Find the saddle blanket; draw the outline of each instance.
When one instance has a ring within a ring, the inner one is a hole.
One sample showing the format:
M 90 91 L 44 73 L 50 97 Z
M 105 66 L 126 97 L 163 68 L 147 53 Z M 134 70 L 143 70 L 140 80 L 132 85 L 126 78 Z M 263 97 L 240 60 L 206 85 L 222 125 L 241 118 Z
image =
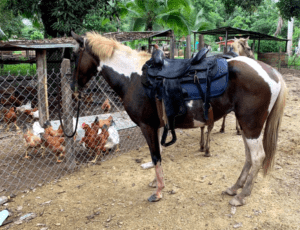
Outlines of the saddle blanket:
M 215 98 L 222 95 L 225 91 L 227 87 L 228 83 L 228 64 L 226 60 L 224 59 L 217 59 L 217 72 L 211 80 L 210 92 L 210 96 L 211 98 Z M 183 97 L 185 101 L 190 100 L 196 100 L 203 99 L 196 84 L 192 81 L 187 82 L 184 81 L 180 83 L 183 91 Z M 206 94 L 206 78 L 201 75 L 205 74 L 207 73 L 199 72 L 197 75 L 202 90 L 204 94 L 205 96 Z

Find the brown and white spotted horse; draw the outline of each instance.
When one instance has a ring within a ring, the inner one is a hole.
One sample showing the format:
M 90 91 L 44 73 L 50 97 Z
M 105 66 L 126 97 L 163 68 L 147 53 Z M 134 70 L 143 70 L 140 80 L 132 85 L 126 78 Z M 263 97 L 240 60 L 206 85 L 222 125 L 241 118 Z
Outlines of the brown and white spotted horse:
M 245 198 L 250 195 L 254 184 L 254 180 L 263 165 L 265 175 L 270 168 L 274 159 L 279 129 L 283 113 L 287 89 L 281 74 L 271 67 L 261 62 L 245 57 L 238 57 L 228 60 L 229 74 L 228 86 L 222 96 L 210 100 L 213 110 L 214 120 L 218 120 L 231 111 L 234 111 L 242 130 L 242 136 L 245 144 L 246 162 L 236 183 L 224 192 L 234 197 L 229 203 L 236 206 L 245 204 Z M 145 53 L 139 53 L 113 40 L 106 38 L 94 32 L 88 32 L 84 38 L 73 33 L 72 35 L 78 43 L 80 48 L 77 52 L 77 59 L 74 74 L 74 84 L 77 77 L 78 87 L 83 87 L 99 70 L 110 86 L 122 99 L 124 107 L 131 119 L 140 127 L 149 147 L 157 178 L 157 187 L 155 193 L 149 197 L 150 203 L 162 199 L 162 191 L 165 187 L 163 174 L 159 131 L 160 125 L 156 104 L 149 99 L 145 92 L 141 82 L 142 66 L 150 56 Z M 176 117 L 176 128 L 192 128 L 201 127 L 205 125 L 202 100 L 186 101 L 187 110 L 186 114 Z M 237 194 L 239 188 L 243 188 L 241 192 Z
M 249 45 L 248 44 L 249 37 L 245 38 L 238 38 L 240 39 L 235 38 L 233 43 L 231 46 L 231 50 L 233 51 L 240 56 L 245 56 L 254 59 L 254 55 Z M 200 147 L 200 152 L 205 152 L 204 156 L 209 157 L 211 156 L 210 151 L 210 135 L 214 125 L 214 123 L 210 124 L 207 128 L 208 129 L 207 134 L 206 143 L 204 143 L 204 128 L 206 127 L 201 127 Z M 225 122 L 227 114 L 226 113 L 223 117 L 222 125 L 220 131 L 220 132 L 224 133 L 225 131 Z M 236 121 L 236 126 L 237 134 L 240 135 L 240 130 L 237 118 Z

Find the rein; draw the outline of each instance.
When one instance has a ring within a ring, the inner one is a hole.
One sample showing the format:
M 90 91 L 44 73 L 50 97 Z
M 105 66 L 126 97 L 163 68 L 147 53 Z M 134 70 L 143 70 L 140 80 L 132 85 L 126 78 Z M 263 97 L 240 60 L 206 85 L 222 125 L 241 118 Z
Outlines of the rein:
M 59 95 L 56 97 L 58 97 L 59 111 L 59 116 L 60 124 L 62 128 L 63 132 L 66 137 L 71 138 L 75 135 L 77 130 L 79 118 L 80 107 L 81 101 L 81 94 L 79 90 L 78 100 L 77 114 L 76 119 L 76 123 L 75 130 L 71 135 L 67 135 L 64 128 L 61 117 L 61 113 L 60 110 L 62 109 L 60 104 Z M 79 67 L 81 63 L 82 56 L 85 49 L 86 48 L 79 48 L 80 50 L 80 55 L 76 71 L 75 80 L 76 78 L 75 93 L 77 93 L 78 91 L 78 83 Z M 64 74 L 64 77 L 66 77 L 66 74 Z M 73 121 L 72 122 L 73 124 Z

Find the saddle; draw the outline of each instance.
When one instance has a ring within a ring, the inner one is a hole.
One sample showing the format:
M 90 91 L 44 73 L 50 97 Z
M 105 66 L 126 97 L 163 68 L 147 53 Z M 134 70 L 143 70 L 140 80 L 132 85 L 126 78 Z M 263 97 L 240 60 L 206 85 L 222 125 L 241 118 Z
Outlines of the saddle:
M 161 101 L 162 106 L 160 106 L 164 115 L 164 121 L 165 125 L 161 143 L 164 146 L 168 146 L 176 142 L 175 123 L 175 117 L 185 114 L 187 110 L 185 101 L 190 100 L 197 100 L 202 99 L 204 106 L 204 118 L 208 121 L 212 116 L 208 114 L 213 112 L 210 106 L 210 99 L 221 95 L 226 90 L 228 79 L 228 70 L 227 61 L 223 58 L 213 56 L 211 57 L 205 57 L 209 50 L 203 47 L 192 59 L 167 59 L 161 50 L 157 49 L 152 53 L 152 58 L 146 62 L 142 69 L 142 83 L 149 98 L 156 101 Z M 171 131 L 173 138 L 169 143 L 165 143 L 166 138 L 169 130 Z

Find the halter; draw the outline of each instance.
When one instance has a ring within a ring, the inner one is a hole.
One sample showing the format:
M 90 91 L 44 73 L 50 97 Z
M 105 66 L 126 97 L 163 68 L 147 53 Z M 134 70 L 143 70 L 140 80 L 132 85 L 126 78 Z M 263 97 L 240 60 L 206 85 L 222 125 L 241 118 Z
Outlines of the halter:
M 65 136 L 69 138 L 72 138 L 76 133 L 78 124 L 80 108 L 81 100 L 81 94 L 79 90 L 78 98 L 78 103 L 77 112 L 76 123 L 75 130 L 71 135 L 67 135 L 64 128 L 61 117 L 61 112 L 60 114 L 61 107 L 60 102 L 58 99 L 59 103 L 59 114 L 60 124 Z M 79 66 L 80 66 L 83 53 L 85 51 L 85 47 L 81 48 L 82 47 L 79 47 L 80 53 L 78 64 L 76 69 L 76 73 L 74 77 L 76 81 L 75 86 L 75 93 L 77 93 L 78 91 L 78 82 L 79 70 Z M 64 77 L 66 77 L 66 74 L 64 74 Z

